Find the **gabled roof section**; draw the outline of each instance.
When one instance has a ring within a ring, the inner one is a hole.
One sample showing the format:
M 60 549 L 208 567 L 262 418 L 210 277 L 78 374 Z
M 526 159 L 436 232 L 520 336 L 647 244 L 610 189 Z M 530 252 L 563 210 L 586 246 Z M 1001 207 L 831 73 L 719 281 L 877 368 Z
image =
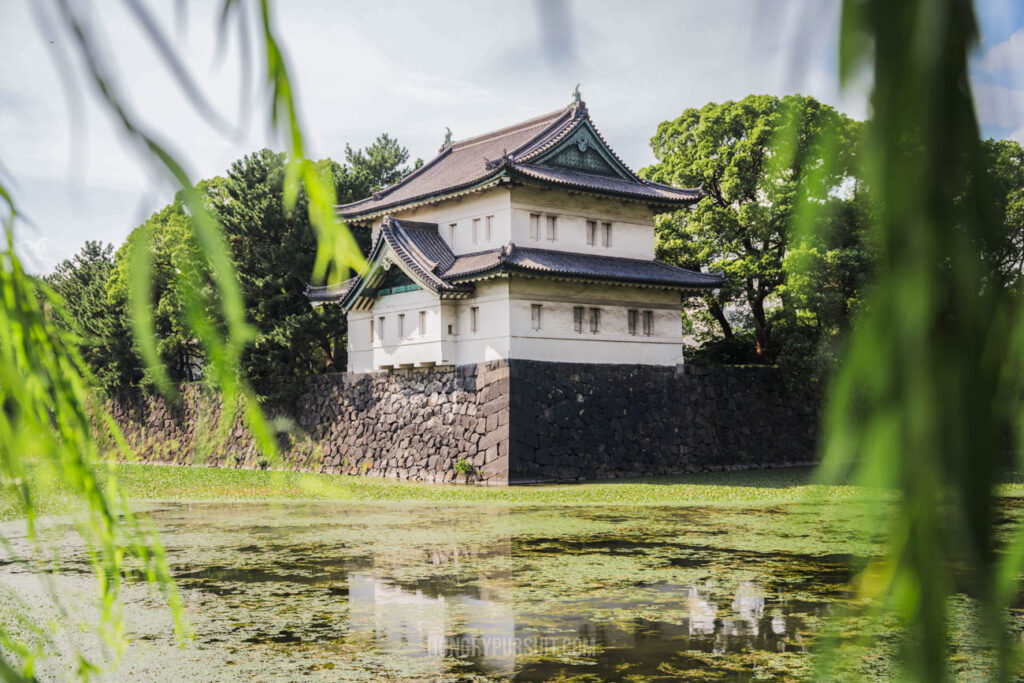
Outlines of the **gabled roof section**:
M 699 189 L 680 189 L 648 181 L 637 176 L 612 150 L 594 125 L 584 102 L 578 102 L 566 108 L 486 134 L 443 146 L 434 159 L 396 184 L 375 193 L 370 197 L 338 207 L 340 216 L 347 220 L 366 220 L 396 209 L 428 203 L 491 186 L 506 176 L 528 182 L 632 199 L 666 207 L 683 206 L 697 201 L 703 195 Z
M 365 270 L 358 276 L 338 285 L 307 288 L 307 296 L 315 303 L 339 302 L 346 311 L 355 308 L 360 310 L 370 308 L 391 267 L 400 267 L 416 285 L 445 297 L 462 297 L 473 291 L 472 285 L 450 283 L 441 275 L 454 265 L 456 259 L 452 251 L 440 236 L 436 224 L 399 220 L 387 216 L 371 249 Z
M 724 284 L 724 275 L 720 273 L 702 273 L 655 261 L 520 247 L 511 244 L 496 250 L 459 256 L 452 267 L 444 273 L 445 279 L 454 283 L 484 278 L 503 273 L 517 273 L 585 280 L 634 284 L 663 288 L 689 290 L 718 288 Z
M 456 257 L 440 235 L 436 224 L 407 221 L 385 217 L 378 237 L 374 244 L 362 274 L 337 285 L 307 288 L 307 296 L 313 304 L 340 303 L 345 310 L 371 310 L 378 293 L 386 293 L 389 268 L 398 267 L 418 286 L 433 292 L 442 298 L 464 298 L 473 294 L 475 281 L 514 273 L 581 281 L 627 284 L 685 291 L 715 289 L 725 284 L 723 273 L 702 273 L 655 261 L 521 247 L 509 244 L 496 249 Z

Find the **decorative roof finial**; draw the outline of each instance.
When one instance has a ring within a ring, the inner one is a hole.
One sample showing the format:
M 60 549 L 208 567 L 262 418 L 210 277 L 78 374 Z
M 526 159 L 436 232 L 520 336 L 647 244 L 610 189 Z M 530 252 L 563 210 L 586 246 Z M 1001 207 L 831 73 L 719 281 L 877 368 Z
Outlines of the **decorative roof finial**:
M 446 127 L 446 132 L 442 148 L 450 147 L 452 144 L 452 132 L 449 127 Z
M 580 83 L 577 83 L 574 90 L 572 94 L 573 101 L 572 102 L 573 105 L 579 105 L 581 102 Z

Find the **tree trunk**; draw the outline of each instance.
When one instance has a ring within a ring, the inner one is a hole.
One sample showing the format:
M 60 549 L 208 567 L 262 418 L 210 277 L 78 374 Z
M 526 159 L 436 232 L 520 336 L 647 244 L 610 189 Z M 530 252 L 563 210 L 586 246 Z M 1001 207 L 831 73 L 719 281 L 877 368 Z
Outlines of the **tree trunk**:
M 764 308 L 764 297 L 757 289 L 748 294 L 748 299 L 750 304 L 755 326 L 755 351 L 758 358 L 763 360 L 768 352 L 769 340 L 769 327 Z
M 714 300 L 709 300 L 707 303 L 710 313 L 714 317 L 721 327 L 725 339 L 732 339 L 734 334 L 733 330 L 724 313 L 723 308 L 719 302 Z

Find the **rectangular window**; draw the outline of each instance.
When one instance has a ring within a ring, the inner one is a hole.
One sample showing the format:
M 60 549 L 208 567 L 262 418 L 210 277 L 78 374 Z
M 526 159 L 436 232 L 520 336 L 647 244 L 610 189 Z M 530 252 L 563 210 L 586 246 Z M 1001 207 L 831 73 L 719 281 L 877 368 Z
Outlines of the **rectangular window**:
M 581 305 L 573 308 L 574 331 L 581 334 L 583 331 L 585 310 Z
M 589 327 L 591 333 L 598 333 L 600 328 L 600 308 L 589 308 Z
M 472 219 L 472 244 L 478 244 L 480 218 Z
M 540 240 L 541 237 L 540 232 L 540 222 L 541 216 L 538 214 L 530 214 L 530 238 L 534 240 Z
M 399 339 L 404 339 L 404 322 L 405 314 L 398 314 L 397 319 L 397 335 Z
M 485 241 L 490 242 L 492 238 L 492 225 L 494 216 L 493 215 L 485 217 Z
M 470 330 L 474 333 L 478 331 L 478 315 L 479 307 L 470 307 Z
M 419 311 L 419 326 L 418 331 L 420 336 L 426 336 L 426 311 Z
M 378 326 L 377 335 L 379 340 L 383 343 L 384 339 L 384 328 L 385 318 L 382 316 L 377 319 Z
M 588 220 L 586 224 L 586 243 L 589 245 L 596 245 L 597 226 L 597 222 Z
M 645 336 L 650 336 L 654 334 L 653 326 L 654 322 L 653 317 L 653 311 L 648 310 L 643 312 L 643 332 Z
M 375 342 L 375 321 L 371 318 L 369 322 L 369 341 L 372 346 Z
M 603 247 L 610 247 L 612 240 L 612 225 L 609 221 L 602 224 L 602 229 L 601 238 Z
M 533 330 L 541 330 L 541 312 L 542 306 L 539 304 L 531 304 L 531 325 Z
M 449 225 L 448 233 L 449 239 L 449 246 L 452 247 L 454 246 L 455 232 L 457 224 L 453 223 Z
M 632 310 L 628 310 L 628 333 L 635 336 L 638 332 L 638 322 L 639 312 L 636 310 L 630 309 Z
M 547 241 L 556 241 L 556 216 L 547 216 Z

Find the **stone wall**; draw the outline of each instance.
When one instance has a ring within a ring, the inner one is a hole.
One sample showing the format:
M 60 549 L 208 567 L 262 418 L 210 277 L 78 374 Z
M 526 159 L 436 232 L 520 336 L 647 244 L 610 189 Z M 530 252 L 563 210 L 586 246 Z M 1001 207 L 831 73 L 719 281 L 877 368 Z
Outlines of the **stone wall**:
M 678 368 L 630 365 L 590 365 L 511 361 L 512 403 L 510 436 L 511 482 L 577 478 L 604 478 L 705 470 L 777 467 L 814 463 L 818 402 L 813 397 L 793 395 L 785 386 L 776 370 L 767 367 L 689 366 Z
M 313 377 L 292 392 L 297 397 L 283 410 L 271 410 L 283 455 L 280 463 L 266 461 L 239 419 L 218 432 L 221 403 L 192 384 L 184 388 L 180 404 L 173 406 L 156 397 L 129 394 L 112 401 L 110 410 L 143 461 L 232 467 L 281 467 L 329 473 L 362 474 L 434 482 L 475 482 L 493 484 L 631 476 L 715 469 L 787 466 L 814 462 L 817 400 L 789 393 L 774 369 L 751 367 L 672 367 L 576 364 L 513 360 L 449 368 L 414 369 L 362 374 L 342 374 Z
M 112 402 L 110 410 L 142 461 L 249 468 L 278 467 L 339 474 L 362 474 L 433 482 L 474 481 L 491 484 L 507 484 L 509 368 L 501 361 L 453 368 L 416 369 L 360 374 L 345 373 L 310 377 L 287 410 L 268 409 L 277 430 L 283 460 L 273 463 L 264 458 L 240 418 L 220 435 L 216 429 L 222 409 L 219 399 L 204 394 L 198 385 L 185 386 L 179 405 L 170 405 L 160 397 L 127 394 Z

